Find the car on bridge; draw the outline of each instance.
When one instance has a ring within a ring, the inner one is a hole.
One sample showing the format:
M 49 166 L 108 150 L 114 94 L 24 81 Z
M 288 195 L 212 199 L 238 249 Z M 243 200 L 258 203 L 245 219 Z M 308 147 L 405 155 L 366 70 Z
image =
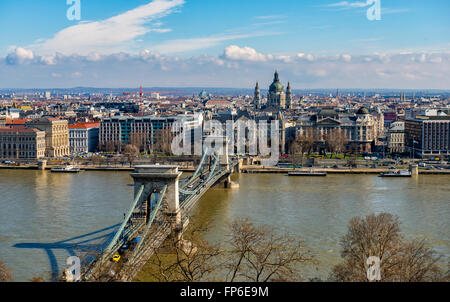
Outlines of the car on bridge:
M 120 261 L 121 257 L 119 254 L 117 254 L 113 256 L 111 260 L 114 262 L 118 263 Z
M 119 255 L 122 255 L 127 252 L 129 248 L 128 244 L 124 244 L 120 249 L 119 251 Z

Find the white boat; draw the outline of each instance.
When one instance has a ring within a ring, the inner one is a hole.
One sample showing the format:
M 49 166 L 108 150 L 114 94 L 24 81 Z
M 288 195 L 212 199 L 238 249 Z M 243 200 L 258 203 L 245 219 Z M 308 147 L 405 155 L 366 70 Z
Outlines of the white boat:
M 76 168 L 72 165 L 67 165 L 65 166 L 53 168 L 52 167 L 51 172 L 68 173 L 77 173 L 81 171 L 79 168 Z
M 411 171 L 407 170 L 402 170 L 398 171 L 384 173 L 382 173 L 381 172 L 380 177 L 412 177 L 412 175 Z
M 323 177 L 327 176 L 327 173 L 325 172 L 317 172 L 312 169 L 308 171 L 293 171 L 288 173 L 288 176 L 302 176 L 306 177 L 308 176 Z

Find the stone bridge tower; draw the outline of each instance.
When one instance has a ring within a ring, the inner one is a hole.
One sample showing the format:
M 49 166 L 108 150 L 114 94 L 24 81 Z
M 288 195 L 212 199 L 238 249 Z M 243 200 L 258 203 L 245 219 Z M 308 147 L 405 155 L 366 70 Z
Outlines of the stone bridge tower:
M 178 230 L 182 229 L 181 223 L 181 218 L 179 198 L 179 180 L 182 173 L 178 171 L 178 166 L 148 165 L 141 166 L 136 166 L 134 171 L 131 175 L 134 180 L 134 193 L 136 198 L 139 193 L 141 186 L 144 186 L 144 190 L 141 196 L 141 200 L 138 202 L 148 213 L 151 200 L 153 194 L 162 192 L 165 186 L 167 186 L 165 194 L 165 199 L 167 206 L 167 214 L 169 217 L 173 230 Z

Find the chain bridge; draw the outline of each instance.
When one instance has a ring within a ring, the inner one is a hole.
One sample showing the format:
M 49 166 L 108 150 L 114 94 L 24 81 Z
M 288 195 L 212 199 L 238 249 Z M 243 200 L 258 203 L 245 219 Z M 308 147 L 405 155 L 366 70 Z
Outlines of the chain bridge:
M 181 179 L 182 172 L 178 171 L 178 166 L 149 165 L 137 166 L 131 175 L 134 180 L 134 199 L 120 226 L 112 239 L 102 251 L 94 256 L 88 255 L 92 260 L 88 263 L 83 263 L 81 275 L 81 281 L 131 281 L 153 254 L 169 236 L 176 236 L 182 238 L 183 231 L 188 225 L 190 212 L 202 195 L 215 185 L 223 181 L 226 187 L 232 186 L 230 175 L 235 171 L 239 171 L 240 163 L 239 159 L 228 156 L 226 144 L 220 155 L 215 152 L 204 151 L 201 161 L 193 175 L 185 179 Z M 132 246 L 118 262 L 112 261 L 112 257 L 125 247 Z

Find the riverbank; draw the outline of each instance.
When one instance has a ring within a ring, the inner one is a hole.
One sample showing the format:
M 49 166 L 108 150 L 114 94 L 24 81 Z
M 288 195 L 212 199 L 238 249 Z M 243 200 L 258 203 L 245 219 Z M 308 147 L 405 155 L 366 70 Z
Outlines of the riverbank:
M 106 167 L 90 166 L 79 166 L 77 165 L 76 167 L 83 171 L 101 171 L 118 172 L 122 171 L 123 172 L 130 172 L 134 171 L 134 167 L 124 167 L 110 166 Z M 36 165 L 22 165 L 18 166 L 8 165 L 0 165 L 0 169 L 13 170 L 38 170 L 38 166 Z M 196 168 L 184 167 L 180 167 L 179 170 L 183 172 L 194 172 Z M 44 169 L 46 170 L 50 170 L 57 166 L 48 166 Z
M 314 168 L 314 171 L 319 172 L 325 172 L 329 174 L 376 174 L 376 175 L 392 171 L 392 169 L 381 168 Z M 286 174 L 294 170 L 291 168 L 268 167 L 254 166 L 242 166 L 241 171 L 243 173 L 273 174 Z M 76 166 L 83 171 L 97 171 L 120 172 L 130 172 L 134 171 L 134 167 L 110 166 L 105 167 L 93 166 Z M 19 170 L 38 170 L 38 166 L 34 163 L 29 165 L 22 165 L 18 166 L 8 165 L 0 165 L 0 169 Z M 419 174 L 426 175 L 450 175 L 450 170 L 440 170 L 432 169 L 434 170 L 419 169 Z M 183 172 L 195 172 L 195 167 L 181 167 L 178 169 Z M 302 169 L 297 169 L 294 171 L 300 171 L 305 172 L 310 171 L 310 168 L 304 168 Z M 56 166 L 47 166 L 45 170 L 49 170 Z M 408 169 L 406 166 L 404 169 Z
M 331 174 L 377 174 L 386 173 L 392 171 L 392 169 L 366 168 L 312 168 L 317 172 L 325 172 Z M 241 171 L 243 173 L 248 173 L 271 174 L 286 174 L 290 172 L 294 171 L 292 168 L 266 167 L 254 166 L 242 166 Z M 450 175 L 450 170 L 427 170 L 419 169 L 419 174 L 428 175 Z M 302 169 L 296 169 L 294 170 L 299 171 L 305 172 L 310 171 L 311 168 L 304 168 Z M 408 167 L 403 167 L 406 169 Z

